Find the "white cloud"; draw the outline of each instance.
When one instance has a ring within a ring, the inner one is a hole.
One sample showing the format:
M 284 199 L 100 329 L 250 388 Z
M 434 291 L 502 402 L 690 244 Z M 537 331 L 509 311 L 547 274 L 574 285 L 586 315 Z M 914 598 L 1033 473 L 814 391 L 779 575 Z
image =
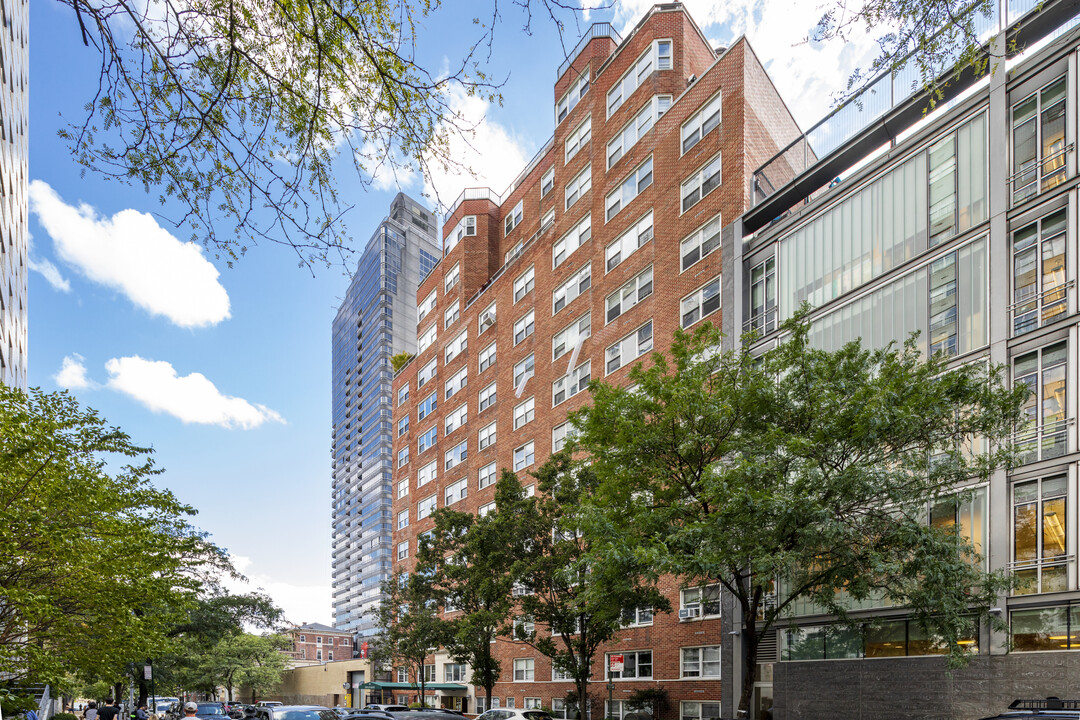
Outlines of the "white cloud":
M 66 293 L 70 292 L 71 288 L 68 280 L 64 278 L 54 264 L 47 260 L 43 259 L 38 260 L 31 255 L 28 259 L 28 266 L 30 270 L 41 274 L 55 290 Z
M 160 226 L 151 215 L 129 209 L 118 212 L 110 218 L 99 217 L 93 208 L 84 204 L 77 207 L 68 204 L 45 182 L 36 179 L 30 185 L 31 209 L 53 240 L 57 256 L 91 280 L 120 291 L 134 303 L 155 315 L 162 315 L 180 327 L 200 327 L 217 324 L 230 316 L 228 294 L 218 280 L 219 272 L 203 255 L 203 249 L 193 243 L 182 243 Z
M 87 377 L 87 373 L 83 357 L 76 353 L 63 358 L 61 369 L 53 377 L 58 387 L 75 390 L 96 387 L 96 384 Z
M 284 612 L 284 617 L 288 622 L 298 624 L 315 622 L 333 626 L 332 615 L 332 591 L 330 585 L 298 585 L 276 580 L 265 574 L 252 570 L 253 564 L 249 557 L 233 555 L 231 558 L 236 569 L 247 575 L 247 583 L 229 578 L 223 582 L 229 591 L 235 593 L 244 593 L 259 589 L 270 597 Z
M 168 413 L 186 423 L 210 424 L 228 428 L 253 429 L 268 421 L 285 422 L 278 413 L 262 405 L 250 403 L 245 399 L 222 394 L 210 380 L 199 372 L 180 377 L 171 364 L 164 361 L 154 361 L 135 356 L 109 359 L 105 367 L 109 374 L 108 387 L 128 395 L 153 411 Z

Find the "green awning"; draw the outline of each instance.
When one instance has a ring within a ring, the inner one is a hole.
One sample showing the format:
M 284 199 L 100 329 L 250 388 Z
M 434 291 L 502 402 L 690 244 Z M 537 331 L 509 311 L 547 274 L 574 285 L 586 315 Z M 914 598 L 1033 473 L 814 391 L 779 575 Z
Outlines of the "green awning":
M 382 682 L 374 681 L 362 683 L 361 689 L 370 690 L 374 689 L 385 690 L 406 689 L 420 691 L 420 686 L 416 683 Z M 467 686 L 462 684 L 452 683 L 433 683 L 424 683 L 424 690 L 449 690 L 462 691 L 467 690 Z

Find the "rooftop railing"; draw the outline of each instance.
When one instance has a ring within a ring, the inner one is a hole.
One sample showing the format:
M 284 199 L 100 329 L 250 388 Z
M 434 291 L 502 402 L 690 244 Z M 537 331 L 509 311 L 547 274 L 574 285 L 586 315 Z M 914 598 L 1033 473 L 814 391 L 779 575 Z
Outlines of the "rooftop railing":
M 621 43 L 621 37 L 609 22 L 602 22 L 593 24 L 559 67 L 557 73 L 557 77 L 561 77 L 577 58 L 585 48 L 591 40 L 598 38 L 613 38 L 616 44 Z
M 497 205 L 501 205 L 502 200 L 499 195 L 495 193 L 489 188 L 468 188 L 464 189 L 444 215 L 444 222 L 451 217 L 458 207 L 466 200 L 486 199 L 490 200 Z

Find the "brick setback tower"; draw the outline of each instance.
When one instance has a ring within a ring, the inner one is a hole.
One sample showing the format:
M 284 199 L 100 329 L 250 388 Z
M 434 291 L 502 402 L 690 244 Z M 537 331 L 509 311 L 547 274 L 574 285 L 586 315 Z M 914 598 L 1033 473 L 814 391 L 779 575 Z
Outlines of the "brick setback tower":
M 589 401 L 585 386 L 591 377 L 625 383 L 629 366 L 644 353 L 669 346 L 674 330 L 706 319 L 720 325 L 721 228 L 749 208 L 749 174 L 799 134 L 798 128 L 745 38 L 715 50 L 680 4 L 655 5 L 622 42 L 607 24 L 594 26 L 563 65 L 554 87 L 556 125 L 553 137 L 502 197 L 486 189 L 464 191 L 443 222 L 444 258 L 418 289 L 418 355 L 395 377 L 394 567 L 411 570 L 418 535 L 431 528 L 430 511 L 451 504 L 459 510 L 484 513 L 493 501 L 495 479 L 502 467 L 521 472 L 522 482 L 563 441 L 567 413 Z M 721 638 L 724 630 L 712 592 L 682 591 L 674 579 L 666 587 L 673 606 L 699 616 L 641 615 L 610 648 L 633 659 L 641 677 L 615 680 L 613 714 L 623 716 L 623 701 L 636 689 L 663 687 L 669 696 L 660 717 L 699 720 L 718 717 L 721 697 Z M 503 706 L 545 706 L 564 719 L 563 701 L 573 683 L 553 679 L 550 662 L 525 644 L 499 639 L 497 651 L 504 673 L 494 692 Z M 439 689 L 440 704 L 476 712 L 484 691 Z M 606 672 L 601 655 L 590 688 L 593 717 L 603 718 Z M 468 680 L 441 652 L 431 660 L 436 682 Z

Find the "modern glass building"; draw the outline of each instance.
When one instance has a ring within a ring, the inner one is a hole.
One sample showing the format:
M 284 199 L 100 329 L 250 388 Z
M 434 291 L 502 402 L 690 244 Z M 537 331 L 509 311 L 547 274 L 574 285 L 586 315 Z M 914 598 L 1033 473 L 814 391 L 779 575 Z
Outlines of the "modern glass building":
M 3 5 L 4 22 L 0 27 L 0 124 L 3 129 L 0 139 L 0 382 L 25 389 L 27 384 L 27 336 L 28 176 L 28 41 L 29 9 L 27 0 L 14 0 Z
M 332 574 L 335 627 L 365 637 L 377 631 L 375 613 L 381 600 L 380 583 L 389 576 L 391 567 L 392 439 L 392 355 L 416 351 L 417 284 L 432 270 L 440 257 L 435 216 L 410 197 L 399 193 L 391 204 L 389 215 L 378 225 L 360 259 L 346 295 L 333 323 L 332 376 L 333 433 L 332 438 Z

